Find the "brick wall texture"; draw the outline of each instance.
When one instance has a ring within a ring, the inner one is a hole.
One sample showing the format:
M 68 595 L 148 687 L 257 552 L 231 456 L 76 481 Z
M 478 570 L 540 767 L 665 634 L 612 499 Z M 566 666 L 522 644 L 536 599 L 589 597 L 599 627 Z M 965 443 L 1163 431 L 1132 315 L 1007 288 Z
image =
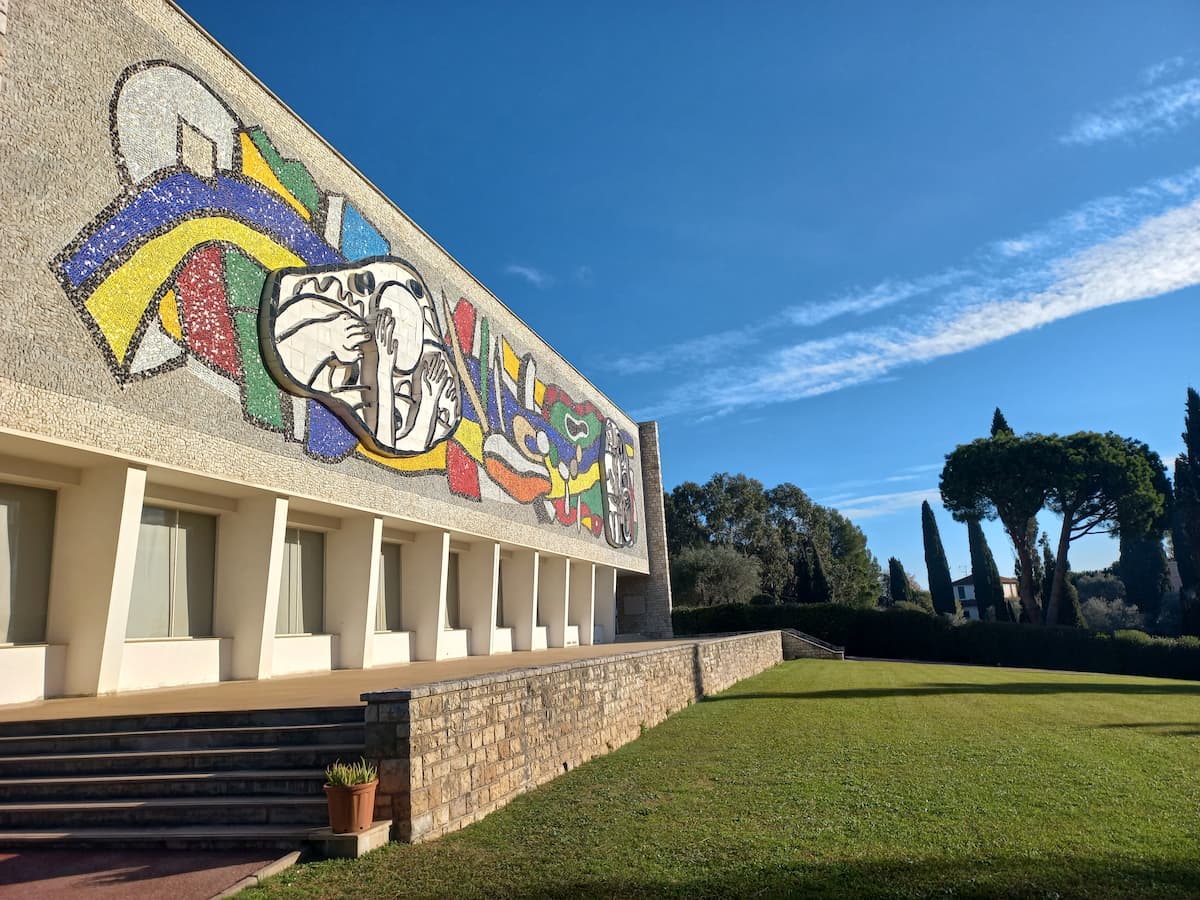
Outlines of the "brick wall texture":
M 529 790 L 637 738 L 642 731 L 705 695 L 717 693 L 782 661 L 781 633 L 773 631 L 706 640 L 615 656 L 495 674 L 401 690 L 367 694 L 366 756 L 378 764 L 380 773 L 376 818 L 393 818 L 398 841 L 420 842 L 463 828 Z

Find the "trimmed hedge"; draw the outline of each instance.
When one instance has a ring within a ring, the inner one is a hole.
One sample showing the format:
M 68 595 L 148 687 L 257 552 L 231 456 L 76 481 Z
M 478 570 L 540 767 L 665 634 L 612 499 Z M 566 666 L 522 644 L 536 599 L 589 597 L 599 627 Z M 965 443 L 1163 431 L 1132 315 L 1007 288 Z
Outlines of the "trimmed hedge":
M 864 609 L 832 604 L 756 606 L 730 604 L 716 607 L 678 608 L 672 613 L 675 635 L 703 634 L 793 628 L 845 648 L 849 655 L 884 658 L 1036 668 L 1200 680 L 1200 639 L 1189 637 L 1174 639 L 1153 637 L 1137 631 L 1095 632 L 1082 629 L 973 621 L 954 626 L 947 619 L 913 611 Z

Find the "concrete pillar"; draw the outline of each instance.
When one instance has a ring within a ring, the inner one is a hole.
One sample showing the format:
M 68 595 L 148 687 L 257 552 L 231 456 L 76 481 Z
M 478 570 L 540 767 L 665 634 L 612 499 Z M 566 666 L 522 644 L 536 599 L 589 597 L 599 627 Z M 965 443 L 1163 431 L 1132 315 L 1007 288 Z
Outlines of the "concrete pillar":
M 595 569 L 594 592 L 594 624 L 603 630 L 603 635 L 598 639 L 602 642 L 614 642 L 616 634 L 616 568 L 597 565 Z
M 118 689 L 128 617 L 146 477 L 146 470 L 115 463 L 84 470 L 77 485 L 63 485 L 58 496 L 52 556 L 46 636 L 50 645 L 66 645 L 63 691 L 68 695 L 110 694 Z
M 536 609 L 539 575 L 539 552 L 521 549 L 513 551 L 511 558 L 506 558 L 503 570 L 506 625 L 513 628 L 513 649 L 519 651 L 533 650 L 533 636 L 536 623 Z
M 593 632 L 595 609 L 595 577 L 597 568 L 594 564 L 577 560 L 571 560 L 569 566 L 569 586 L 568 623 L 578 626 L 578 639 L 581 646 L 594 644 Z
M 276 621 L 278 609 L 283 552 L 288 512 L 288 499 L 283 497 L 264 496 L 240 499 L 236 513 L 222 515 L 218 527 L 217 566 L 214 605 L 214 632 L 219 636 L 233 639 L 230 676 L 235 679 L 259 679 L 271 677 Z
M 500 556 L 500 544 L 493 542 L 480 542 L 472 545 L 469 551 L 459 553 L 460 612 L 463 627 L 470 631 L 468 652 L 472 655 L 492 655 L 493 649 Z
M 401 615 L 404 626 L 411 634 L 411 657 L 415 660 L 436 660 L 443 631 L 446 625 L 446 591 L 450 536 L 446 531 L 424 531 L 417 534 L 413 542 L 405 547 L 402 570 Z
M 337 668 L 366 668 L 372 665 L 383 524 L 382 518 L 371 516 L 343 517 L 341 528 L 326 534 L 325 628 L 328 633 L 338 635 L 339 658 L 333 662 Z
M 567 558 L 542 556 L 540 561 L 537 599 L 539 622 L 547 628 L 547 645 L 552 648 L 560 648 L 565 646 L 565 632 L 567 621 L 568 562 Z

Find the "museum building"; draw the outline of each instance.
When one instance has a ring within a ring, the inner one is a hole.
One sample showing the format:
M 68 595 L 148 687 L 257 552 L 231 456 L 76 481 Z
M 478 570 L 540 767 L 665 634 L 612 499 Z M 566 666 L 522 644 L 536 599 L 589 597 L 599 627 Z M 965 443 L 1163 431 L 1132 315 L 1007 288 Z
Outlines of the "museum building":
M 656 425 L 631 420 L 179 9 L 160 0 L 115 0 L 101 4 L 0 2 L 0 533 L 0 704 L 143 689 L 611 642 L 625 635 L 670 636 L 670 601 Z M 593 330 L 597 347 L 619 345 L 625 325 L 583 305 L 564 316 Z

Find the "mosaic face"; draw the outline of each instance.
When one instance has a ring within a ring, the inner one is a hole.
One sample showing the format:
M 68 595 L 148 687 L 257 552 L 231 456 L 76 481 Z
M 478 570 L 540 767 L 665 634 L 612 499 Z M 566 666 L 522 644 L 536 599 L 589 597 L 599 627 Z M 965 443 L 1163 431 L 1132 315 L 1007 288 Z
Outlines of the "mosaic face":
M 319 401 L 351 428 L 364 444 L 377 453 L 394 456 L 424 453 L 452 434 L 462 418 L 462 394 L 454 365 L 440 337 L 443 333 L 430 292 L 419 273 L 401 259 L 380 257 L 356 265 L 292 268 L 274 272 L 265 285 L 259 333 L 267 368 L 287 391 Z

